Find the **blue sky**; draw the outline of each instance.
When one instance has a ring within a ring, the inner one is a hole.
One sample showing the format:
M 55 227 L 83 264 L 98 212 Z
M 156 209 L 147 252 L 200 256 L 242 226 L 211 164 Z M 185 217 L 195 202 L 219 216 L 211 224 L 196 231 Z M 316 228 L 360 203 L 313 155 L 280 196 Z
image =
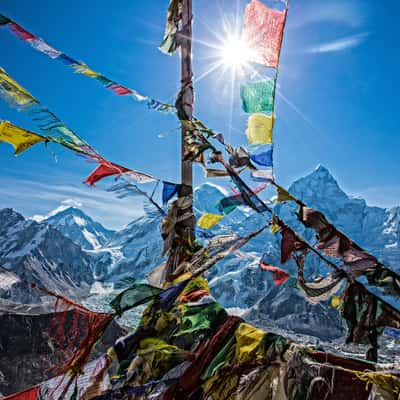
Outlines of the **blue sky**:
M 292 0 L 282 51 L 276 103 L 277 119 L 274 132 L 275 152 L 275 172 L 278 182 L 286 186 L 295 179 L 308 173 L 320 163 L 328 167 L 348 193 L 366 198 L 369 204 L 388 207 L 400 204 L 400 167 L 397 98 L 400 89 L 397 15 L 400 11 L 398 3 L 391 0 L 380 3 L 368 0 Z M 36 0 L 2 0 L 0 11 L 66 54 L 85 62 L 95 70 L 145 94 L 172 102 L 179 86 L 179 56 L 168 57 L 157 49 L 163 34 L 168 0 L 146 2 L 116 0 L 111 3 L 104 0 Z M 95 81 L 73 73 L 61 64 L 33 50 L 3 28 L 0 32 L 1 66 L 107 158 L 122 165 L 144 171 L 166 180 L 177 181 L 179 176 L 179 137 L 176 132 L 161 140 L 158 135 L 179 126 L 174 116 L 158 114 L 127 98 L 119 98 L 103 89 Z M 72 153 L 53 146 L 58 156 L 58 162 L 39 144 L 15 158 L 9 145 L 0 144 L 0 207 L 13 207 L 27 216 L 45 214 L 63 202 L 82 204 L 84 210 L 110 227 L 120 227 L 141 213 L 141 205 L 131 199 L 121 201 L 103 190 L 110 181 L 91 190 L 80 183 L 94 167 Z M 225 133 L 228 140 L 237 145 L 245 143 L 244 131 L 247 119 L 240 106 L 238 84 L 232 88 L 229 73 L 218 69 L 196 82 L 196 114 L 210 126 Z M 194 71 L 196 79 L 205 74 L 215 60 L 215 51 L 204 43 L 216 44 L 224 31 L 223 27 L 242 15 L 246 1 L 237 0 L 194 0 Z M 9 108 L 4 102 L 0 102 L 0 117 L 32 130 L 37 130 L 27 116 Z M 204 182 L 202 169 L 195 167 L 196 183 Z

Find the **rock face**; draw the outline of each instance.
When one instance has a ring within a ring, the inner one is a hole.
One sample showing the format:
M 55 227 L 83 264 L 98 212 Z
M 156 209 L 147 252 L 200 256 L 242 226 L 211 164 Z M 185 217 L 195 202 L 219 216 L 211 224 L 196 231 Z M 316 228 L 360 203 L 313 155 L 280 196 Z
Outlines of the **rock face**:
M 76 298 L 87 294 L 94 280 L 91 268 L 91 259 L 80 247 L 53 227 L 47 224 L 40 224 L 34 221 L 24 219 L 24 217 L 11 209 L 2 209 L 0 213 L 0 235 L 1 239 L 0 248 L 0 277 L 5 278 L 0 280 L 0 297 L 23 303 L 37 302 L 39 298 L 38 290 L 29 288 L 29 284 L 34 283 L 49 290 L 58 292 L 72 298 Z
M 61 365 L 66 361 L 63 357 L 62 348 L 57 347 L 54 342 L 47 336 L 48 328 L 52 322 L 52 314 L 41 313 L 39 309 L 33 310 L 16 308 L 8 304 L 0 302 L 0 393 L 6 395 L 24 390 L 56 375 L 55 365 Z M 122 336 L 127 333 L 113 321 L 107 329 L 91 357 L 96 358 L 115 342 L 118 337 Z

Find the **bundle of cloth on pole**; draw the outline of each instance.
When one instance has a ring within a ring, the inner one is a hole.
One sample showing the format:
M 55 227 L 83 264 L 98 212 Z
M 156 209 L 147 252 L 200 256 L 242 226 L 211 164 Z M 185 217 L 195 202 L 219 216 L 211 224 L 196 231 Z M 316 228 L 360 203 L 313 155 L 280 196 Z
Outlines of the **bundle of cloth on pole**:
M 395 399 L 400 395 L 400 377 L 397 371 L 389 370 L 383 366 L 348 357 L 344 358 L 313 347 L 298 344 L 280 335 L 251 326 L 238 317 L 230 315 L 213 299 L 205 277 L 182 273 L 163 289 L 135 282 L 112 301 L 112 305 L 120 314 L 139 304 L 148 303 L 137 329 L 116 341 L 103 355 L 83 364 L 78 375 L 64 373 L 23 392 L 6 397 L 5 400 L 52 400 L 56 399 L 109 400 L 182 400 L 186 399 L 215 400 L 322 399 L 346 399 L 367 400 L 372 398 Z
M 6 27 L 10 32 L 39 52 L 46 55 L 50 58 L 57 61 L 69 67 L 76 73 L 86 76 L 95 80 L 108 90 L 119 96 L 127 96 L 137 101 L 145 104 L 148 108 L 162 112 L 171 112 L 175 111 L 175 107 L 171 105 L 141 94 L 137 91 L 108 78 L 105 76 L 93 70 L 84 62 L 78 61 L 64 53 L 56 49 L 40 38 L 29 32 L 16 22 L 5 16 L 0 14 L 0 26 Z

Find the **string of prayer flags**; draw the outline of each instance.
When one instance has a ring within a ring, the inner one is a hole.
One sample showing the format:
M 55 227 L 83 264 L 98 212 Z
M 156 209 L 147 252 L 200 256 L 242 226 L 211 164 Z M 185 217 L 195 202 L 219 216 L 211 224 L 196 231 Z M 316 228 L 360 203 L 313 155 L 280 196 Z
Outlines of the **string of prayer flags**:
M 170 199 L 171 199 L 175 196 L 174 195 L 178 194 L 181 187 L 181 186 L 182 185 L 168 182 L 163 182 L 162 199 L 163 205 L 166 205 Z
M 249 145 L 253 145 L 272 144 L 272 137 L 274 122 L 274 115 L 268 115 L 260 113 L 255 113 L 249 117 L 246 132 L 248 143 Z
M 116 175 L 120 175 L 125 172 L 129 172 L 130 170 L 126 168 L 110 162 L 104 160 L 103 162 L 99 164 L 93 172 L 85 179 L 84 183 L 89 184 L 87 185 L 93 186 L 97 182 L 102 179 L 106 177 Z
M 0 26 L 8 27 L 10 31 L 23 41 L 27 43 L 36 50 L 46 55 L 50 58 L 58 61 L 74 70 L 75 72 L 88 77 L 94 79 L 107 89 L 119 96 L 128 96 L 140 102 L 144 102 L 148 108 L 162 112 L 173 112 L 176 108 L 173 106 L 143 95 L 136 91 L 118 83 L 91 69 L 88 65 L 83 62 L 78 61 L 58 50 L 50 45 L 42 39 L 34 35 L 26 30 L 21 26 L 7 17 L 0 14 Z
M 7 142 L 13 146 L 15 150 L 14 154 L 17 155 L 32 146 L 40 142 L 46 142 L 48 138 L 41 136 L 29 131 L 18 127 L 12 124 L 7 121 L 0 121 L 0 141 Z
M 257 212 L 262 213 L 268 210 L 266 206 L 258 197 L 241 178 L 237 175 L 235 171 L 228 166 L 227 170 L 229 173 L 232 180 L 240 192 L 242 200 L 245 204 Z
M 25 111 L 38 126 L 40 130 L 49 135 L 48 139 L 57 142 L 60 137 L 60 145 L 68 141 L 72 146 L 80 148 L 82 152 L 86 153 L 91 156 L 98 157 L 98 154 L 92 148 L 70 129 L 53 113 L 45 107 L 24 88 L 8 75 L 6 71 L 0 67 L 0 97 L 12 106 L 17 108 L 20 111 Z
M 287 9 L 282 12 L 272 9 L 268 7 L 258 0 L 253 0 L 246 6 L 244 20 L 244 28 L 243 33 L 246 46 L 250 51 L 252 61 L 262 64 L 268 67 L 277 68 L 279 64 L 279 61 L 284 28 L 287 15 Z
M 242 101 L 242 105 L 244 112 L 249 113 L 270 112 L 274 112 L 275 87 L 276 83 L 276 77 L 268 77 L 268 78 L 255 82 L 250 82 L 246 84 L 241 84 L 240 89 L 240 93 Z
M 380 300 L 375 296 L 366 290 L 362 285 L 357 282 L 348 282 L 343 295 L 343 300 L 340 309 L 341 314 L 346 321 L 348 326 L 348 335 L 346 341 L 348 343 L 366 343 L 377 344 L 377 338 L 383 331 L 385 327 L 391 327 L 396 329 L 400 329 L 400 312 Z
M 217 224 L 220 220 L 224 218 L 224 215 L 214 214 L 210 213 L 206 213 L 201 216 L 197 222 L 197 226 L 200 228 L 205 229 L 210 229 Z
M 162 52 L 168 55 L 172 55 L 176 50 L 179 44 L 177 36 L 180 22 L 182 17 L 183 4 L 183 0 L 170 0 L 167 15 L 167 19 L 164 37 L 162 42 L 159 48 Z

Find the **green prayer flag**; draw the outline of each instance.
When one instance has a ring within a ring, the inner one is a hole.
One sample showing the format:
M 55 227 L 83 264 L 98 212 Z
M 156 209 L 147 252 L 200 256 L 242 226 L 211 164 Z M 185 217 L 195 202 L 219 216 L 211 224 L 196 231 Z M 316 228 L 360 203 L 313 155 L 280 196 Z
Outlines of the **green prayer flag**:
M 137 306 L 145 303 L 155 298 L 159 293 L 163 291 L 162 289 L 152 286 L 143 282 L 134 282 L 131 286 L 123 291 L 110 302 L 110 306 L 115 310 L 118 315 L 120 315 L 126 311 L 133 308 Z
M 179 331 L 174 335 L 177 336 L 193 333 L 202 330 L 215 329 L 226 319 L 227 315 L 226 311 L 216 302 L 215 302 L 204 305 L 195 305 L 191 306 L 187 305 L 183 306 L 183 310 L 184 310 Z
M 9 23 L 10 22 L 12 21 L 8 18 L 0 14 L 0 26 L 3 25 L 5 25 Z
M 243 108 L 246 113 L 269 112 L 273 112 L 274 105 L 275 89 L 275 85 L 276 81 L 275 78 L 267 78 L 267 79 L 260 81 L 241 85 L 240 90 Z

